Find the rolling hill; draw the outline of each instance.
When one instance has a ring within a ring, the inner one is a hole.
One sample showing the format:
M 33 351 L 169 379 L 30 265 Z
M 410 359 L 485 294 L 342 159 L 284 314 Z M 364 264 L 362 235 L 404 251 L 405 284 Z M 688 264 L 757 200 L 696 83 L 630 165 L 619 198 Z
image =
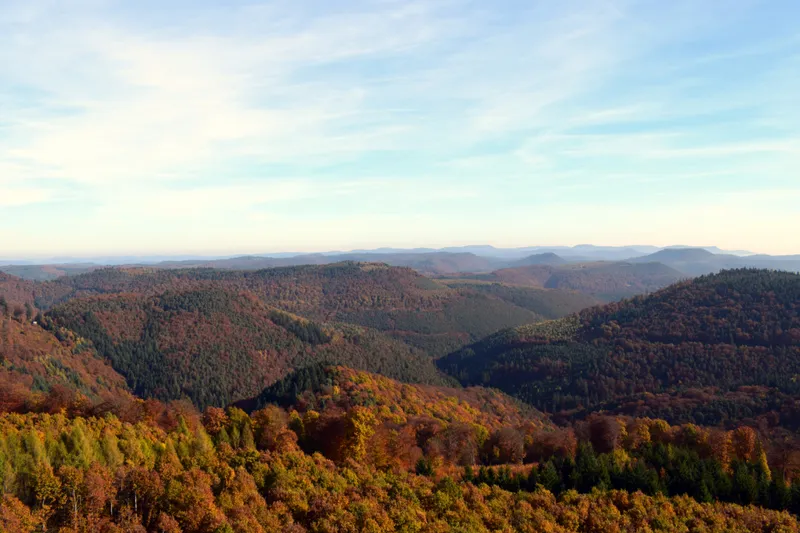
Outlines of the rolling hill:
M 391 266 L 411 268 L 422 273 L 432 275 L 441 275 L 465 272 L 488 272 L 505 263 L 500 259 L 481 256 L 469 252 L 417 251 L 391 252 L 364 251 L 358 252 L 319 254 L 305 254 L 286 257 L 244 256 L 222 259 L 171 261 L 157 263 L 151 266 L 158 268 L 209 268 L 239 270 L 256 270 L 268 268 L 310 265 L 328 265 L 347 261 L 368 263 L 372 262 L 383 263 Z
M 154 294 L 126 293 L 77 298 L 54 308 L 47 315 L 57 325 L 68 328 L 91 340 L 97 348 L 125 378 L 136 395 L 166 400 L 188 397 L 198 406 L 216 405 L 223 406 L 254 395 L 295 368 L 317 362 L 346 365 L 377 372 L 409 382 L 445 383 L 448 379 L 439 374 L 428 355 L 375 331 L 352 325 L 323 325 L 266 305 L 250 293 L 216 287 L 173 289 Z
M 478 279 L 522 286 L 575 291 L 583 293 L 604 301 L 610 301 L 658 290 L 687 276 L 663 264 L 650 262 L 639 264 L 611 262 L 596 262 L 560 265 L 532 265 L 498 270 L 487 275 L 474 276 Z
M 656 293 L 497 333 L 439 361 L 467 385 L 492 384 L 529 402 L 529 406 L 493 388 L 447 386 L 430 357 L 364 327 L 309 320 L 265 302 L 271 299 L 333 316 L 373 305 L 372 310 L 439 310 L 466 296 L 507 303 L 516 297 L 516 308 L 560 314 L 562 291 L 467 280 L 434 281 L 383 265 L 345 265 L 248 273 L 197 271 L 190 273 L 118 269 L 36 286 L 39 304 L 62 299 L 45 315 L 45 331 L 24 315 L 0 320 L 0 362 L 10 378 L 0 386 L 0 478 L 7 490 L 0 500 L 0 530 L 29 532 L 69 527 L 76 530 L 253 531 L 359 531 L 363 530 L 556 531 L 654 530 L 795 531 L 800 503 L 800 467 L 796 465 L 797 441 L 762 431 L 773 419 L 789 430 L 800 418 L 786 420 L 800 391 L 800 276 L 778 272 L 738 270 L 678 283 Z M 96 355 L 93 344 L 120 370 L 138 393 L 168 399 L 188 396 L 206 411 L 201 414 L 186 402 L 131 401 L 131 409 L 65 409 L 56 402 L 47 409 L 13 409 L 15 386 L 83 385 L 93 395 L 128 395 L 123 379 Z M 679 409 L 663 410 L 672 422 L 733 423 L 726 429 L 623 416 L 642 404 L 652 412 L 681 403 Z M 533 405 L 557 412 L 558 427 Z M 573 305 L 586 295 L 570 293 Z M 241 400 L 226 409 L 211 407 Z
M 468 385 L 495 386 L 546 411 L 579 414 L 634 404 L 649 394 L 685 398 L 695 389 L 707 397 L 706 404 L 715 403 L 713 411 L 671 410 L 668 400 L 659 415 L 677 421 L 690 417 L 701 423 L 716 423 L 760 415 L 775 408 L 785 395 L 796 396 L 800 390 L 800 275 L 762 270 L 732 270 L 679 283 L 651 295 L 591 309 L 563 319 L 503 331 L 439 360 L 439 366 Z M 760 396 L 760 400 L 736 401 L 736 395 Z M 769 403 L 764 388 L 775 392 L 780 397 Z
M 548 303 L 539 310 L 528 291 L 510 288 L 494 292 L 470 286 L 451 286 L 421 275 L 412 269 L 376 264 L 346 262 L 330 265 L 288 267 L 249 271 L 197 269 L 108 268 L 77 276 L 66 277 L 50 282 L 24 285 L 34 296 L 26 296 L 44 310 L 77 297 L 123 293 L 154 294 L 170 290 L 214 287 L 251 293 L 268 305 L 320 322 L 347 322 L 382 331 L 409 344 L 423 349 L 435 356 L 442 355 L 500 329 L 552 317 L 552 309 L 566 309 L 557 316 L 576 311 L 582 303 L 571 293 L 557 290 L 548 292 L 545 299 Z

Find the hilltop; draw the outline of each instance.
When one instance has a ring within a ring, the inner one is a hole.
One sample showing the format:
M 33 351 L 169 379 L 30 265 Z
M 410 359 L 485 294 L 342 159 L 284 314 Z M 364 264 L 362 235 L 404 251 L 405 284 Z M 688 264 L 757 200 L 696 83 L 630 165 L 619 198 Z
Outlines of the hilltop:
M 513 267 L 517 266 L 540 265 L 561 265 L 566 263 L 567 261 L 555 253 L 548 252 L 546 253 L 534 254 L 513 262 L 511 266 Z
M 718 255 L 702 248 L 668 248 L 657 252 L 634 259 L 634 261 L 649 262 L 658 262 L 687 261 L 706 261 Z M 728 257 L 736 257 L 732 255 Z
M 670 248 L 648 255 L 632 259 L 631 262 L 638 263 L 660 262 L 681 272 L 688 276 L 695 276 L 714 273 L 724 269 L 738 268 L 749 264 L 748 259 L 729 254 L 715 254 L 705 249 L 699 248 Z
M 125 293 L 76 298 L 51 310 L 47 315 L 55 323 L 91 340 L 97 348 L 126 379 L 136 395 L 166 400 L 188 397 L 198 406 L 214 405 L 223 406 L 254 395 L 295 368 L 316 362 L 339 364 L 376 371 L 405 381 L 435 383 L 447 382 L 436 369 L 427 355 L 375 331 L 353 325 L 317 323 L 267 305 L 250 293 L 215 287 L 196 287 L 168 290 L 155 294 Z
M 704 424 L 762 414 L 775 408 L 775 403 L 763 402 L 764 390 L 748 389 L 763 399 L 748 401 L 748 411 L 732 406 L 730 393 L 743 392 L 745 387 L 764 387 L 784 395 L 800 394 L 800 384 L 795 378 L 800 372 L 800 275 L 762 270 L 734 270 L 679 283 L 651 295 L 589 309 L 567 318 L 503 331 L 441 359 L 439 365 L 466 384 L 494 386 L 527 401 L 538 408 L 554 412 L 588 412 L 632 402 L 643 393 L 681 397 L 690 389 L 702 389 L 717 402 L 710 411 L 672 411 L 662 403 L 659 415 L 675 421 L 693 419 Z
M 317 364 L 299 369 L 267 388 L 257 398 L 241 404 L 251 411 L 272 404 L 295 408 L 302 412 L 313 410 L 347 410 L 356 406 L 362 406 L 374 411 L 377 418 L 403 424 L 417 418 L 433 419 L 443 424 L 462 423 L 481 425 L 492 431 L 505 426 L 520 427 L 531 422 L 540 427 L 551 427 L 541 413 L 497 390 L 478 387 L 463 388 L 405 383 L 380 375 L 345 367 L 326 366 Z

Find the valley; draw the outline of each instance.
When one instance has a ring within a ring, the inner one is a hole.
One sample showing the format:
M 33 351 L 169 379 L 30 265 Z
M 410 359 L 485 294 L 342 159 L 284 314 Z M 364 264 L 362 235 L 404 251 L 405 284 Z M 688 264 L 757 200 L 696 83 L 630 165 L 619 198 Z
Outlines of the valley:
M 0 479 L 8 489 L 2 503 L 4 529 L 72 522 L 87 531 L 124 519 L 110 508 L 114 504 L 148 531 L 173 527 L 200 532 L 228 526 L 231 531 L 277 531 L 292 527 L 340 529 L 359 519 L 393 531 L 401 524 L 461 524 L 470 531 L 486 531 L 488 520 L 515 528 L 534 523 L 562 524 L 581 505 L 617 514 L 611 523 L 680 527 L 702 511 L 726 528 L 745 523 L 750 531 L 795 530 L 800 503 L 800 420 L 797 408 L 800 350 L 800 274 L 743 268 L 694 277 L 654 261 L 568 263 L 546 253 L 519 259 L 517 265 L 484 273 L 424 274 L 412 268 L 351 261 L 250 270 L 223 268 L 106 267 L 44 281 L 27 280 L 4 273 L 0 279 L 0 406 Z M 309 513 L 335 486 L 347 486 L 349 497 Z M 509 514 L 475 503 L 476 494 L 516 509 Z M 48 497 L 38 487 L 48 479 L 57 487 L 75 487 L 82 500 L 59 488 Z M 406 496 L 390 498 L 370 488 L 378 480 Z M 630 515 L 618 498 L 634 499 L 648 514 Z M 529 515 L 523 510 L 549 500 L 547 515 Z M 203 500 L 203 505 L 183 502 L 174 487 Z M 584 530 L 593 519 L 587 514 L 566 531 Z M 667 503 L 677 511 L 667 517 L 656 510 Z M 51 451 L 36 460 L 36 445 Z M 356 511 L 366 501 L 373 511 Z M 90 496 L 99 482 L 104 493 Z

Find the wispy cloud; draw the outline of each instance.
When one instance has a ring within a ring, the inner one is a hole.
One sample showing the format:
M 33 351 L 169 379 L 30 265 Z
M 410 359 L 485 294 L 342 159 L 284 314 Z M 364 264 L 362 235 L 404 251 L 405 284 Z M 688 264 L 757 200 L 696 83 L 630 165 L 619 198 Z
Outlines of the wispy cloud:
M 408 224 L 407 239 L 424 245 L 435 225 L 439 240 L 510 240 L 527 245 L 547 237 L 529 230 L 557 219 L 553 237 L 568 242 L 587 224 L 587 201 L 603 206 L 623 198 L 630 216 L 670 210 L 651 199 L 719 193 L 704 203 L 717 206 L 721 195 L 789 187 L 800 168 L 800 39 L 792 22 L 800 9 L 788 0 L 764 6 L 755 0 L 736 0 L 725 4 L 687 0 L 666 3 L 605 0 L 521 3 L 503 0 L 492 5 L 470 0 L 315 2 L 182 3 L 142 6 L 113 0 L 77 0 L 57 9 L 47 0 L 0 1 L 0 206 L 13 207 L 14 215 L 0 213 L 0 223 L 26 220 L 7 249 L 32 250 L 54 245 L 42 238 L 41 226 L 63 228 L 65 247 L 116 247 L 113 231 L 138 243 L 137 230 L 148 236 L 169 225 L 210 237 L 218 227 L 237 234 L 242 247 L 267 248 L 277 237 L 248 229 L 255 221 L 292 220 L 280 242 L 322 243 L 308 232 L 323 220 L 364 220 L 376 236 L 402 241 L 398 219 L 423 220 L 429 226 Z M 653 224 L 653 232 L 666 241 L 686 241 L 689 229 Z M 349 222 L 330 223 L 363 244 L 369 237 Z M 159 247 L 181 247 L 187 240 L 169 231 Z M 740 224 L 764 227 L 764 220 L 740 215 Z M 303 231 L 300 218 L 317 221 Z M 458 213 L 473 210 L 469 224 Z M 734 246 L 757 248 L 764 240 Z M 105 230 L 84 227 L 102 223 Z
M 24 49 L 7 52 L 16 56 L 8 71 L 28 91 L 41 91 L 42 97 L 30 106 L 13 106 L 9 122 L 17 140 L 6 154 L 28 165 L 28 170 L 46 177 L 100 183 L 118 180 L 161 180 L 180 175 L 193 176 L 207 165 L 235 157 L 252 156 L 263 162 L 282 162 L 320 158 L 323 162 L 375 149 L 387 149 L 403 125 L 371 122 L 363 117 L 363 89 L 336 83 L 294 81 L 302 69 L 352 59 L 403 52 L 429 39 L 425 10 L 409 4 L 388 12 L 363 13 L 312 20 L 295 34 L 204 35 L 190 26 L 181 36 L 140 34 L 131 29 L 114 26 L 112 21 L 78 20 L 71 29 L 40 35 L 40 28 L 50 26 L 47 16 L 35 17 L 16 34 Z M 66 112 L 59 114 L 50 109 L 57 105 Z

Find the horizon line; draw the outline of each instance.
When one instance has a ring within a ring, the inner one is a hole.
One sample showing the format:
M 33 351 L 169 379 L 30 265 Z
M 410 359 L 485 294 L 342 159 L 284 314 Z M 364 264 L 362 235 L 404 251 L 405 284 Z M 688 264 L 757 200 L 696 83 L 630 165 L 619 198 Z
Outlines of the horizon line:
M 288 258 L 313 255 L 339 255 L 357 253 L 434 253 L 438 252 L 457 253 L 459 249 L 480 248 L 490 248 L 499 252 L 551 249 L 576 250 L 582 247 L 612 249 L 622 250 L 628 248 L 652 248 L 652 251 L 643 252 L 643 256 L 670 248 L 699 249 L 715 248 L 718 254 L 727 254 L 743 256 L 765 255 L 773 257 L 790 256 L 796 254 L 772 254 L 742 249 L 728 249 L 713 245 L 694 245 L 674 244 L 666 245 L 640 244 L 612 245 L 583 243 L 572 245 L 559 244 L 547 245 L 498 246 L 491 244 L 450 245 L 437 247 L 431 246 L 394 246 L 362 247 L 347 249 L 279 250 L 256 252 L 236 251 L 230 252 L 192 251 L 168 253 L 155 251 L 147 252 L 107 252 L 64 254 L 17 254 L 0 257 L 0 265 L 9 262 L 24 262 L 43 261 L 35 264 L 87 263 L 97 260 L 127 259 L 136 260 L 156 260 L 160 261 L 204 259 L 208 260 L 229 259 L 243 257 L 261 257 L 266 258 L 275 257 Z M 466 250 L 460 253 L 473 253 L 479 257 L 481 254 Z

